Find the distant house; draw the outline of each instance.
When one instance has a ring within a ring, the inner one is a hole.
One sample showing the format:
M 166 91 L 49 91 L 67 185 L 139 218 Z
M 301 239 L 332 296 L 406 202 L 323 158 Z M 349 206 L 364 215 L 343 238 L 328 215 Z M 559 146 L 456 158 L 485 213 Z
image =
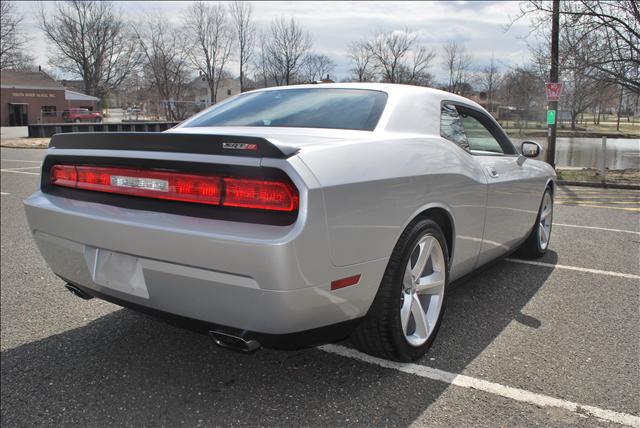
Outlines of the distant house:
M 57 116 L 57 112 L 64 110 L 66 104 L 64 87 L 42 71 L 34 72 L 4 71 L 0 74 L 1 108 L 1 117 L 0 122 L 1 126 L 25 126 L 31 123 Z
M 61 84 L 42 71 L 27 72 L 23 71 L 4 71 L 0 74 L 1 110 L 0 126 L 25 126 L 31 123 L 54 123 L 62 121 L 62 112 L 70 108 L 82 107 L 92 110 L 96 109 L 98 99 L 78 92 L 68 90 Z
M 185 98 L 190 101 L 193 100 L 201 109 L 212 104 L 210 89 L 204 76 L 198 76 L 189 83 L 186 93 Z M 230 97 L 240 93 L 240 86 L 239 79 L 227 78 L 223 78 L 220 83 L 217 93 L 216 102 L 220 102 Z

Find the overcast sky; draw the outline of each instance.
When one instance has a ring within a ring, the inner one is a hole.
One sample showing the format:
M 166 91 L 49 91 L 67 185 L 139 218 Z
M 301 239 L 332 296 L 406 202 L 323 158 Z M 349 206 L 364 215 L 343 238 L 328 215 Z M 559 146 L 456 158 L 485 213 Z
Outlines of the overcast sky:
M 528 49 L 522 37 L 528 35 L 528 20 L 519 21 L 507 31 L 505 27 L 518 12 L 519 3 L 499 1 L 423 2 L 359 2 L 355 1 L 333 2 L 284 2 L 262 1 L 253 3 L 255 20 L 259 26 L 267 26 L 270 20 L 279 16 L 293 17 L 312 34 L 314 51 L 328 55 L 338 64 L 334 73 L 339 80 L 348 76 L 350 65 L 345 53 L 347 43 L 367 37 L 377 29 L 392 30 L 405 28 L 418 33 L 420 42 L 439 53 L 443 44 L 450 39 L 463 43 L 479 68 L 488 62 L 493 52 L 498 61 L 505 67 L 522 64 L 529 59 Z M 182 11 L 188 6 L 188 2 L 152 1 L 132 2 L 116 2 L 126 17 L 133 20 L 151 11 L 159 10 L 176 23 L 180 23 Z M 25 17 L 24 25 L 31 37 L 31 48 L 37 64 L 49 67 L 47 59 L 47 43 L 37 25 L 35 12 L 36 4 L 31 2 L 19 2 L 19 9 Z M 444 81 L 446 75 L 439 56 L 432 65 L 431 71 L 438 81 Z

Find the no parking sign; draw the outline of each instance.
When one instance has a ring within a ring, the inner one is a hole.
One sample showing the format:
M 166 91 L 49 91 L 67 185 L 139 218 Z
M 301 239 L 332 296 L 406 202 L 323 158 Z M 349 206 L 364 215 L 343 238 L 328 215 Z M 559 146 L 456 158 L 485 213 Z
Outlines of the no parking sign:
M 558 101 L 561 95 L 563 87 L 563 83 L 561 82 L 557 82 L 555 83 L 546 83 L 546 89 L 545 87 L 546 96 L 548 101 Z

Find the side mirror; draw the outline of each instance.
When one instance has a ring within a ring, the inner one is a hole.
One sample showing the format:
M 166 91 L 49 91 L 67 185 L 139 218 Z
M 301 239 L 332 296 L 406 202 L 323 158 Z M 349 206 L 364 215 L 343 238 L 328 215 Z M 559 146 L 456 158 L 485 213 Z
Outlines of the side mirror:
M 521 154 L 528 158 L 535 158 L 539 156 L 542 152 L 542 147 L 538 143 L 530 141 L 524 141 L 521 145 Z

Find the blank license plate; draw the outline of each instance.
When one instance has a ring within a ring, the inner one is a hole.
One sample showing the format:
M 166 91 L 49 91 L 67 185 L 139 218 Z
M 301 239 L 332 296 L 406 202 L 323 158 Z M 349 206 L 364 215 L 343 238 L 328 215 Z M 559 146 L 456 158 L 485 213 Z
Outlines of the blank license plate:
M 102 286 L 125 293 L 148 299 L 149 295 L 144 279 L 142 268 L 138 258 L 132 256 L 106 250 L 98 249 L 95 267 L 94 278 L 94 282 Z

